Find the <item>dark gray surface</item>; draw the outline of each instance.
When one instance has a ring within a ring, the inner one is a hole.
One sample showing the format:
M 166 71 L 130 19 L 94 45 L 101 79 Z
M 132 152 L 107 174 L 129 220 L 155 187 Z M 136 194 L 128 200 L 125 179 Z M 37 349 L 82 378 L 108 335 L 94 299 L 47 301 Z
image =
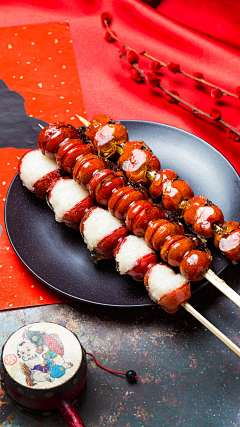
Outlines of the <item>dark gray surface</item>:
M 34 149 L 37 148 L 37 137 L 40 131 L 39 124 L 45 127 L 47 123 L 37 118 L 29 117 L 26 112 L 24 104 L 25 100 L 20 93 L 10 90 L 4 81 L 0 79 L 0 148 L 9 147 Z
M 10 334 L 25 324 L 40 321 L 52 321 L 67 327 L 77 335 L 87 351 L 93 353 L 102 365 L 114 370 L 125 372 L 129 369 L 135 369 L 139 377 L 136 385 L 129 384 L 125 378 L 115 376 L 98 368 L 92 359 L 88 357 L 88 370 L 87 385 L 79 397 L 76 407 L 87 427 L 124 427 L 128 426 L 135 427 L 237 427 L 239 423 L 239 370 L 240 366 L 239 357 L 181 308 L 175 315 L 169 315 L 157 307 L 126 309 L 94 306 L 78 302 L 76 303 L 45 306 L 0 313 L 1 328 L 0 337 L 0 345 L 4 344 Z M 237 344 L 240 345 L 239 328 L 239 309 L 215 288 L 207 286 L 191 298 L 191 304 Z M 5 427 L 28 426 L 36 427 L 65 426 L 65 422 L 59 413 L 53 415 L 49 418 L 22 413 L 9 400 L 3 393 L 0 400 L 1 407 L 0 424 Z M 233 288 L 239 292 L 239 268 L 238 265 L 231 276 Z M 226 270 L 223 276 L 226 280 L 229 276 Z

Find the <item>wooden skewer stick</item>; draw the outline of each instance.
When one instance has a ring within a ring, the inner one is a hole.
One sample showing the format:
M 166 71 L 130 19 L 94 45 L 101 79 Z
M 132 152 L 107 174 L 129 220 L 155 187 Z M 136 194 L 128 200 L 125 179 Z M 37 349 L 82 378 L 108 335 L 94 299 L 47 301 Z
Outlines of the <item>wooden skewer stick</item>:
M 82 117 L 77 114 L 75 114 L 79 120 L 83 123 L 84 126 L 88 127 L 90 123 L 88 120 Z
M 82 117 L 77 114 L 75 114 L 79 120 L 83 123 L 84 126 L 88 127 L 90 124 L 90 122 L 86 119 Z
M 205 278 L 221 291 L 224 294 L 233 302 L 239 307 L 240 307 L 240 295 L 234 291 L 231 287 L 227 285 L 225 281 L 221 279 L 210 269 L 205 273 Z
M 44 129 L 44 127 L 40 124 L 37 125 L 42 129 Z
M 239 356 L 240 356 L 240 348 L 238 347 L 228 338 L 219 330 L 211 323 L 205 318 L 187 302 L 183 302 L 185 303 L 181 303 L 181 306 L 198 320 L 208 329 L 216 336 L 233 351 Z

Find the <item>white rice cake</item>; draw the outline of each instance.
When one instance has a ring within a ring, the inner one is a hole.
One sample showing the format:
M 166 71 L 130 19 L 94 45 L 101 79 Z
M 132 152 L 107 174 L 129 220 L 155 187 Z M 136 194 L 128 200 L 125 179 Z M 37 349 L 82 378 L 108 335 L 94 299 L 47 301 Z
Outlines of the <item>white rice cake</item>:
M 152 267 L 151 272 L 148 277 L 148 291 L 154 301 L 158 301 L 165 295 L 177 289 L 188 281 L 180 274 L 176 274 L 172 269 L 165 265 L 157 264 Z
M 105 237 L 109 235 L 114 231 L 122 226 L 123 222 L 112 216 L 110 212 L 104 209 L 97 207 L 91 211 L 89 215 L 84 222 L 83 232 L 84 242 L 87 244 L 88 250 L 92 251 L 93 249 L 97 247 L 98 243 Z
M 74 180 L 70 178 L 69 179 L 63 178 L 59 178 L 54 185 L 50 193 L 49 197 L 49 201 L 53 210 L 55 214 L 55 218 L 57 222 L 61 222 L 64 215 L 84 199 L 89 196 L 89 192 Z
M 20 179 L 22 180 L 22 184 L 27 187 L 30 191 L 34 191 L 34 184 L 40 179 L 47 174 L 57 169 L 59 169 L 55 161 L 50 159 L 43 155 L 42 150 L 32 150 L 25 155 L 21 160 L 20 175 Z
M 148 254 L 154 252 L 145 242 L 144 238 L 132 235 L 128 235 L 125 239 L 121 245 L 116 255 L 116 261 L 118 265 L 118 270 L 121 275 L 125 274 L 133 269 L 139 259 Z

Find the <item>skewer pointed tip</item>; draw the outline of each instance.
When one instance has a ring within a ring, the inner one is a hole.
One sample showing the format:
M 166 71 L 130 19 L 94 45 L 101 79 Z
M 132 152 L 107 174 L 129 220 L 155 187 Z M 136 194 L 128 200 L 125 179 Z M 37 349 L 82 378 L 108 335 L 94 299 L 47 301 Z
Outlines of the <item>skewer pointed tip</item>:
M 37 125 L 42 129 L 44 129 L 44 127 L 40 124 Z
M 78 119 L 82 122 L 84 126 L 88 127 L 90 124 L 90 122 L 86 119 L 82 117 L 77 114 L 75 114 Z

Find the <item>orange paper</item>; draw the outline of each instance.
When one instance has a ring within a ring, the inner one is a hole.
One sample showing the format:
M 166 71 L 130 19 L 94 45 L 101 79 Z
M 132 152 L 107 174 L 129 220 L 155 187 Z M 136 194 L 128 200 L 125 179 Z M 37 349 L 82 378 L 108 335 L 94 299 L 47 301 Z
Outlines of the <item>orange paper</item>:
M 0 78 L 5 81 L 9 89 L 19 92 L 25 99 L 25 107 L 28 115 L 47 121 L 49 123 L 59 121 L 65 121 L 75 126 L 81 126 L 75 114 L 86 116 L 75 58 L 69 26 L 67 22 L 51 23 L 14 27 L 0 28 L 0 67 L 1 73 Z
M 86 116 L 69 27 L 68 22 L 61 22 L 4 28 L 0 28 L 0 59 L 1 79 L 5 81 L 9 89 L 20 93 L 25 99 L 25 107 L 28 115 L 48 122 L 64 121 L 77 127 L 82 125 L 74 114 Z M 10 184 L 17 171 L 18 160 L 26 150 L 13 148 L 1 148 L 0 153 L 0 228 L 1 232 L 0 241 L 0 310 L 70 301 L 38 281 L 25 267 L 14 252 L 8 239 L 4 223 L 4 206 L 7 193 Z

